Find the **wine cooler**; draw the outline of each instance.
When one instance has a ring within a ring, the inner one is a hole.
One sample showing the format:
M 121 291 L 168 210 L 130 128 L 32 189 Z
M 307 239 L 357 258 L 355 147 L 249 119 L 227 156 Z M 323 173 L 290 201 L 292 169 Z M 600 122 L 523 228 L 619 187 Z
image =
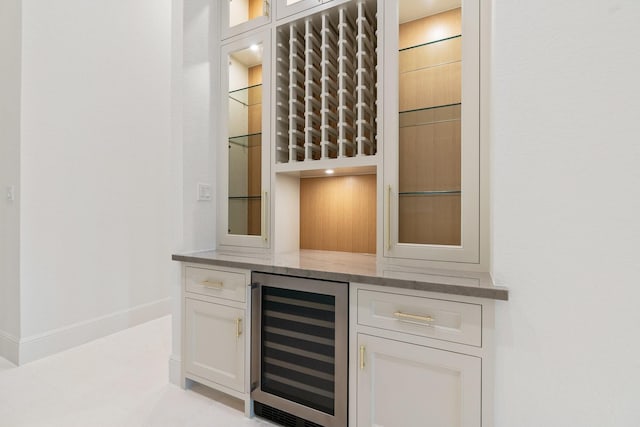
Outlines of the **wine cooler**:
M 348 284 L 344 283 L 261 273 L 252 273 L 252 370 L 251 397 L 254 401 L 254 412 L 259 416 L 288 427 L 343 427 L 347 425 L 348 339 Z

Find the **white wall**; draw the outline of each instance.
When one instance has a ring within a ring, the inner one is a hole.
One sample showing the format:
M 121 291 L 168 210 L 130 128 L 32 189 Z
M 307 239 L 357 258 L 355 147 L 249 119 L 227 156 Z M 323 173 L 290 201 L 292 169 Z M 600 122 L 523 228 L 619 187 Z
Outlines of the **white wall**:
M 179 206 L 181 211 L 179 225 L 181 238 L 174 252 L 186 252 L 214 248 L 216 216 L 214 201 L 197 201 L 197 183 L 210 184 L 213 192 L 216 188 L 215 171 L 210 165 L 215 164 L 215 143 L 210 133 L 217 128 L 216 117 L 211 116 L 211 103 L 218 99 L 216 81 L 211 75 L 212 70 L 217 70 L 220 64 L 211 52 L 210 40 L 218 40 L 218 6 L 216 0 L 172 0 L 173 14 L 173 100 L 174 142 L 180 149 L 180 170 L 181 178 L 177 178 L 181 184 Z M 171 381 L 178 384 L 180 376 L 181 330 L 182 308 L 180 304 L 181 281 L 176 277 L 172 289 L 173 339 L 170 372 Z
M 217 31 L 218 8 L 216 0 L 184 0 L 183 25 L 183 88 L 182 99 L 183 127 L 183 152 L 185 168 L 183 174 L 184 239 L 182 250 L 190 251 L 215 248 L 215 206 L 213 201 L 206 202 L 196 201 L 197 183 L 209 183 L 215 191 L 215 171 L 211 167 L 215 158 L 215 145 L 211 135 L 217 128 L 216 118 L 211 113 L 211 103 L 218 99 L 213 93 L 217 88 L 217 80 L 211 77 L 212 69 L 217 70 L 218 61 L 210 62 L 211 39 L 215 40 L 219 37 Z
M 0 2 L 0 356 L 17 363 L 17 352 L 20 333 L 19 322 L 19 169 L 20 120 L 21 20 L 20 0 L 7 0 Z M 10 186 L 15 187 L 15 197 L 13 201 L 7 200 L 6 188 Z
M 493 273 L 497 282 L 510 288 L 510 301 L 497 304 L 496 427 L 638 426 L 640 371 L 640 343 L 637 330 L 640 320 L 640 125 L 640 56 L 638 52 L 640 4 L 637 0 L 600 1 L 566 0 L 513 1 L 495 0 L 494 11 L 492 142 Z
M 170 256 L 174 247 L 172 153 L 170 110 L 171 104 L 171 0 L 62 0 L 54 1 L 23 0 L 22 168 L 21 257 L 22 333 L 21 361 L 27 361 L 168 312 L 170 283 L 173 266 Z
M 171 113 L 173 150 L 173 160 L 174 194 L 175 198 L 174 205 L 174 241 L 176 250 L 183 248 L 183 225 L 185 220 L 183 202 L 183 176 L 185 168 L 183 162 L 183 67 L 182 63 L 183 47 L 183 12 L 184 8 L 183 0 L 171 0 L 172 6 L 172 58 L 171 77 L 172 109 Z M 169 363 L 169 375 L 171 383 L 180 384 L 181 358 L 180 354 L 181 344 L 181 279 L 179 263 L 174 263 L 174 275 L 172 279 L 170 291 L 172 319 L 172 352 Z

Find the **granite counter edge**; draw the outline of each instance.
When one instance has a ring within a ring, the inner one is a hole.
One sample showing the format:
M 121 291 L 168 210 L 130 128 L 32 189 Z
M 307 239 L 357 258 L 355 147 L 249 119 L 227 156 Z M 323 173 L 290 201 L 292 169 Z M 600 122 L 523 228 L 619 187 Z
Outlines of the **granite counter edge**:
M 355 282 L 399 288 L 425 291 L 464 296 L 507 301 L 509 292 L 506 288 L 481 288 L 463 285 L 445 284 L 393 278 L 316 270 L 247 262 L 206 258 L 195 256 L 174 254 L 171 259 L 176 261 L 236 268 L 267 273 L 297 276 L 307 278 L 345 282 Z

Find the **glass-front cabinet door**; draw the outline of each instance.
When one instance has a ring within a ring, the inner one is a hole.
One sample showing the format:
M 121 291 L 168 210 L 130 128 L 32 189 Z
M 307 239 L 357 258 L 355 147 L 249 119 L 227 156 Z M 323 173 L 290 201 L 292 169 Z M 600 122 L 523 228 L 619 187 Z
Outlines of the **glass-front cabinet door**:
M 386 38 L 385 47 L 385 199 L 384 252 L 386 257 L 394 257 L 475 263 L 479 262 L 479 49 L 480 42 L 479 0 L 438 0 L 428 1 L 401 0 L 385 3 Z
M 218 153 L 218 177 L 219 199 L 218 206 L 219 240 L 222 245 L 264 247 L 269 247 L 267 216 L 269 203 L 269 81 L 270 47 L 268 31 L 262 34 L 223 46 L 221 58 L 221 81 L 220 130 Z
M 331 6 L 337 5 L 341 3 L 346 3 L 354 0 L 274 0 L 276 3 L 276 15 L 277 19 L 281 19 L 323 4 L 331 3 Z
M 223 39 L 248 31 L 270 22 L 270 16 L 271 0 L 220 0 L 220 9 L 221 35 Z
M 294 14 L 310 8 L 316 6 L 320 5 L 324 2 L 330 1 L 332 0 L 277 0 L 277 12 L 276 10 L 277 20 Z

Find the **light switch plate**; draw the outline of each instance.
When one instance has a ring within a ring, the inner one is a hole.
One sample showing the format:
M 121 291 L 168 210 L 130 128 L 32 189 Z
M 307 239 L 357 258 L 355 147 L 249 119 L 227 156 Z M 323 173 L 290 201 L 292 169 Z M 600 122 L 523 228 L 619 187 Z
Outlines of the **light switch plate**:
M 197 186 L 197 200 L 200 201 L 211 201 L 212 199 L 212 188 L 210 184 L 202 183 L 198 183 Z
M 15 199 L 15 187 L 13 186 L 7 186 L 6 189 L 6 199 L 9 201 L 14 201 Z

